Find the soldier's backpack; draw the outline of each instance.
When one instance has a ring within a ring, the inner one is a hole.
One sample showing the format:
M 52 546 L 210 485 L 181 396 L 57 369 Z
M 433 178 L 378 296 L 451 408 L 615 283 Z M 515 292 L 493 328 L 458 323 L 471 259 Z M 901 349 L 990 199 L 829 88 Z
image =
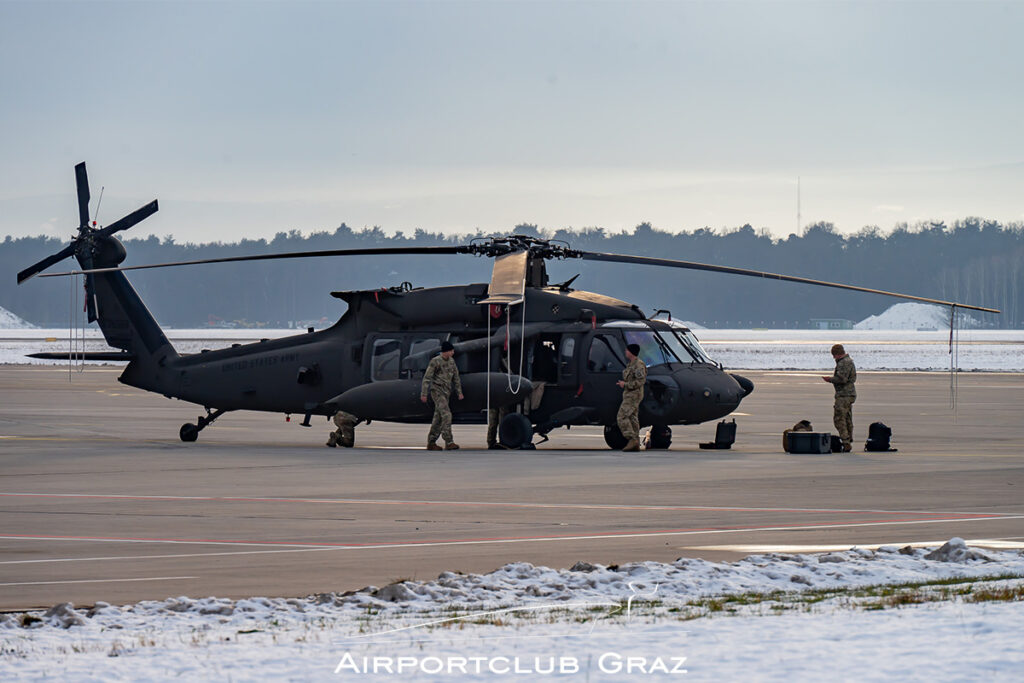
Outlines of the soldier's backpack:
M 890 443 L 892 432 L 891 428 L 880 422 L 874 422 L 869 427 L 869 435 L 865 445 L 865 451 L 886 452 L 896 452 L 896 449 L 890 447 Z

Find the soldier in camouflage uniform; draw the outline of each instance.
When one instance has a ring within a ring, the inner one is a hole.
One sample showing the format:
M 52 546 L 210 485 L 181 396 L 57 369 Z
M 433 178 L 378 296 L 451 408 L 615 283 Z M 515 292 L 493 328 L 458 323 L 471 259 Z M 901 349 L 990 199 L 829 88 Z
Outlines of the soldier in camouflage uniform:
M 329 435 L 329 439 L 326 445 L 330 447 L 335 447 L 338 445 L 348 448 L 354 447 L 354 427 L 361 422 L 361 419 L 351 414 L 344 411 L 339 411 L 334 415 L 333 420 L 338 429 Z
M 427 450 L 442 450 L 435 442 L 439 435 L 443 437 L 446 451 L 460 448 L 454 442 L 451 430 L 452 414 L 449 405 L 449 399 L 453 386 L 460 401 L 464 398 L 458 369 L 453 359 L 454 347 L 450 342 L 446 341 L 441 344 L 441 353 L 430 361 L 424 376 L 421 388 L 421 401 L 426 404 L 428 393 L 434 404 L 434 413 L 427 441 Z
M 831 353 L 836 363 L 836 367 L 833 376 L 823 376 L 824 381 L 831 383 L 835 390 L 834 417 L 834 424 L 843 443 L 842 452 L 848 452 L 852 451 L 852 406 L 856 399 L 855 383 L 856 379 L 856 369 L 854 363 L 841 344 L 835 344 L 831 349 Z
M 644 388 L 647 372 L 645 364 L 638 357 L 640 349 L 638 344 L 628 344 L 626 354 L 628 362 L 622 374 L 622 379 L 616 383 L 623 390 L 623 397 L 617 416 L 617 423 L 621 432 L 628 440 L 622 451 L 639 451 L 639 406 L 644 394 Z
M 492 408 L 488 410 L 488 420 L 486 438 L 487 448 L 491 450 L 501 450 L 503 447 L 499 445 L 498 436 L 498 428 L 501 420 L 512 411 L 510 406 L 503 406 L 499 408 Z

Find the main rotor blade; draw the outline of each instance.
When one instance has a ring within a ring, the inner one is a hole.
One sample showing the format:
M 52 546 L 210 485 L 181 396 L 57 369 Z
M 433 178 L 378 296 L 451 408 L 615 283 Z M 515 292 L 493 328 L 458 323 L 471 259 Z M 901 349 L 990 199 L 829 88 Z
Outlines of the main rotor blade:
M 158 211 L 158 200 L 153 200 L 152 202 L 140 208 L 98 231 L 95 236 L 102 237 L 108 236 L 120 231 L 129 229 L 139 222 Z
M 89 213 L 88 206 L 90 199 L 90 195 L 85 161 L 75 165 L 76 183 L 80 217 L 80 227 L 84 227 L 88 225 L 89 221 Z
M 442 255 L 471 253 L 467 246 L 435 246 L 433 247 L 405 247 L 348 249 L 313 251 L 227 257 L 131 266 L 91 269 L 41 275 L 40 277 L 56 277 L 90 273 L 99 273 L 157 268 L 206 264 L 318 257 L 337 256 L 396 255 Z
M 74 254 L 76 246 L 72 243 L 60 251 L 42 260 L 18 273 L 17 280 L 19 284 L 52 265 Z
M 677 260 L 596 252 L 582 252 L 577 252 L 579 257 L 584 260 L 639 264 L 716 272 L 757 277 L 827 287 L 877 294 L 906 299 L 992 313 L 1001 313 L 996 309 L 983 307 L 863 287 L 832 282 L 732 267 Z

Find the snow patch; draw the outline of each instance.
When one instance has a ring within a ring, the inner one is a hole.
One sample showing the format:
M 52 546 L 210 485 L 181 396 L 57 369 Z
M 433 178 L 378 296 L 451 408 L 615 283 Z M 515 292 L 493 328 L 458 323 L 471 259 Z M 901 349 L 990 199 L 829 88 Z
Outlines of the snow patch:
M 854 325 L 854 329 L 861 330 L 940 330 L 949 328 L 949 309 L 940 305 L 907 302 L 893 305 L 880 315 L 869 317 Z M 958 311 L 957 319 L 958 325 L 961 329 L 975 329 L 981 327 L 981 322 L 962 311 Z
M 441 573 L 433 582 L 404 581 L 342 593 L 321 593 L 301 599 L 255 597 L 242 599 L 176 597 L 115 607 L 99 601 L 89 610 L 62 603 L 48 610 L 0 615 L 0 676 L 12 680 L 331 680 L 340 662 L 422 661 L 401 680 L 495 680 L 486 662 L 542 669 L 547 661 L 571 659 L 576 672 L 565 680 L 623 680 L 623 675 L 597 663 L 619 663 L 626 654 L 643 656 L 652 668 L 656 659 L 685 655 L 687 669 L 701 680 L 809 680 L 853 670 L 861 680 L 912 678 L 940 662 L 945 679 L 1016 678 L 1024 663 L 1018 641 L 1024 620 L 1018 601 L 973 603 L 952 598 L 930 604 L 858 609 L 855 596 L 810 594 L 814 589 L 846 589 L 903 583 L 926 584 L 953 577 L 990 577 L 978 586 L 1018 590 L 1024 573 L 1024 552 L 991 550 L 981 553 L 955 537 L 936 549 L 884 546 L 875 551 L 862 548 L 818 554 L 764 553 L 726 564 L 682 557 L 671 563 L 637 562 L 616 566 L 579 561 L 569 569 L 554 569 L 518 561 L 486 574 Z M 436 665 L 461 661 L 460 671 L 438 677 Z M 467 654 L 485 660 L 481 670 L 466 669 Z M 683 610 L 703 610 L 701 618 L 679 620 Z M 795 599 L 796 611 L 776 612 Z
M 34 329 L 35 326 L 22 319 L 4 308 L 0 306 L 0 329 Z

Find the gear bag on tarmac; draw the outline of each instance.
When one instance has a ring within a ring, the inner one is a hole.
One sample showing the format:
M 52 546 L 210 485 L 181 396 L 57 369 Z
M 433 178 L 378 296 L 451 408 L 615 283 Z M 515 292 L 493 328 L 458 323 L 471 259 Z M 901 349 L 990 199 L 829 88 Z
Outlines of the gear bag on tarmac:
M 865 450 L 878 452 L 880 451 L 895 452 L 898 450 L 890 447 L 890 441 L 892 433 L 891 428 L 880 422 L 875 422 L 870 424 L 869 429 L 869 435 L 865 445 Z

